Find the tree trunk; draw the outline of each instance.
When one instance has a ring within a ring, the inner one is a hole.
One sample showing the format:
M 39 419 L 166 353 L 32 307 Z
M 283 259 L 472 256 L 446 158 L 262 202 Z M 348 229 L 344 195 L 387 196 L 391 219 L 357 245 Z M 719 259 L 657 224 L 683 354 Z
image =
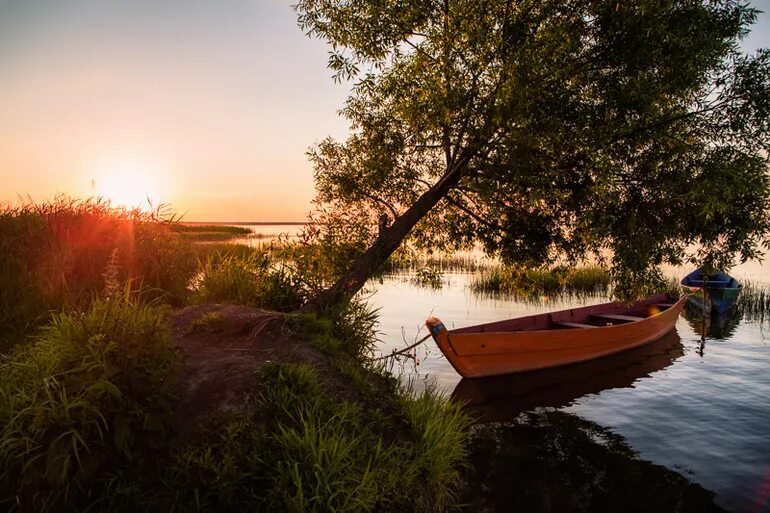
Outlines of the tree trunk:
M 432 187 L 420 196 L 417 201 L 395 220 L 391 226 L 383 231 L 374 242 L 353 264 L 349 270 L 330 287 L 326 289 L 303 305 L 301 311 L 322 311 L 351 297 L 361 289 L 369 278 L 389 257 L 399 246 L 412 229 L 459 181 L 462 176 L 465 164 L 469 159 L 465 157 L 455 164 L 448 173 Z

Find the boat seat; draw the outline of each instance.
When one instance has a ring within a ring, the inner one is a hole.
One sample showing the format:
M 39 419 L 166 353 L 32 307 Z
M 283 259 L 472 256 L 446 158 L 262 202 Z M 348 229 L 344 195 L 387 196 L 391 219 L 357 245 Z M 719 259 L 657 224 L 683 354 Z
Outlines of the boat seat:
M 652 305 L 661 308 L 669 308 L 673 306 L 674 306 L 674 304 L 668 303 L 659 303 Z
M 730 281 L 712 280 L 706 280 L 708 281 L 693 279 L 695 280 L 690 280 L 690 284 L 696 286 L 704 285 L 709 286 L 726 286 Z
M 571 328 L 596 328 L 597 326 L 592 325 L 573 322 L 556 322 L 555 324 L 562 327 Z
M 595 314 L 594 316 L 599 318 L 619 321 L 632 322 L 638 321 L 644 319 L 644 317 L 632 316 L 628 315 L 608 314 Z

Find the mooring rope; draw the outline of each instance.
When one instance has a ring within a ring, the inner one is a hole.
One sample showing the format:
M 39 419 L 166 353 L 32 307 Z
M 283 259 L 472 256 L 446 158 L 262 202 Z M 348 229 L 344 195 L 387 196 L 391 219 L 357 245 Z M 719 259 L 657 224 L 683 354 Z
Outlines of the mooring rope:
M 382 360 L 388 358 L 406 354 L 409 351 L 420 345 L 432 336 L 429 332 L 428 334 L 421 339 L 414 343 L 398 351 L 394 351 L 390 354 L 379 357 L 374 359 L 374 361 Z

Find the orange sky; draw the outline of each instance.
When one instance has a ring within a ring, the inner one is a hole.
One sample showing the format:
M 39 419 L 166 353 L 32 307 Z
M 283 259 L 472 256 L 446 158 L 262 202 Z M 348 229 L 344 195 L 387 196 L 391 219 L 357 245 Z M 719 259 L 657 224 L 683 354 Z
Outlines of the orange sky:
M 301 34 L 289 2 L 272 0 L 85 0 L 0 0 L 0 202 L 15 202 L 20 195 L 42 200 L 63 192 L 78 197 L 100 194 L 119 202 L 138 203 L 148 194 L 156 201 L 169 203 L 189 221 L 254 221 L 303 220 L 313 194 L 312 170 L 304 154 L 308 147 L 325 136 L 344 137 L 348 126 L 335 112 L 342 107 L 348 88 L 334 84 L 326 67 L 327 47 Z M 768 14 L 763 14 L 748 47 L 768 46 Z M 761 9 L 770 11 L 770 0 L 754 2 Z
M 223 12 L 221 3 L 201 0 L 147 1 L 81 0 L 19 1 L 0 0 L 0 201 L 16 201 L 20 194 L 43 200 L 61 192 L 80 197 L 99 193 L 123 202 L 139 202 L 149 193 L 155 200 L 169 203 L 188 220 L 303 220 L 313 194 L 312 171 L 304 153 L 309 146 L 326 135 L 344 136 L 347 124 L 336 115 L 346 96 L 346 87 L 333 84 L 326 63 L 327 49 L 321 42 L 305 37 L 296 25 L 295 16 L 288 2 L 231 0 Z

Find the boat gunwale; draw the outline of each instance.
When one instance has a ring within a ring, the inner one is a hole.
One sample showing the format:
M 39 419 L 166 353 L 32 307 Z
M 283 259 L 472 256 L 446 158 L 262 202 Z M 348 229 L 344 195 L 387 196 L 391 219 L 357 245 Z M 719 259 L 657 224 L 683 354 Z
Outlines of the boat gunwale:
M 568 327 L 540 329 L 516 329 L 497 331 L 459 331 L 468 330 L 502 322 L 519 320 L 547 315 L 551 316 L 556 314 L 584 309 L 590 309 L 599 306 L 624 306 L 623 302 L 611 302 L 570 309 L 566 309 L 553 312 L 548 312 L 488 323 L 474 325 L 446 331 L 450 337 L 475 337 L 481 334 L 485 335 L 506 335 L 514 333 L 520 333 L 530 335 L 553 332 L 568 332 L 573 331 L 577 332 L 589 329 L 580 327 Z M 591 329 L 615 328 L 623 326 L 637 325 L 665 314 L 671 310 L 675 309 L 680 302 L 684 303 L 687 299 L 687 294 L 682 294 L 677 298 L 670 294 L 661 293 L 650 297 L 667 295 L 669 299 L 676 300 L 669 307 L 655 314 L 634 321 L 620 322 L 610 325 L 592 325 Z M 652 306 L 656 301 L 649 298 L 635 302 L 629 310 L 642 306 Z M 551 323 L 559 323 L 551 319 Z

